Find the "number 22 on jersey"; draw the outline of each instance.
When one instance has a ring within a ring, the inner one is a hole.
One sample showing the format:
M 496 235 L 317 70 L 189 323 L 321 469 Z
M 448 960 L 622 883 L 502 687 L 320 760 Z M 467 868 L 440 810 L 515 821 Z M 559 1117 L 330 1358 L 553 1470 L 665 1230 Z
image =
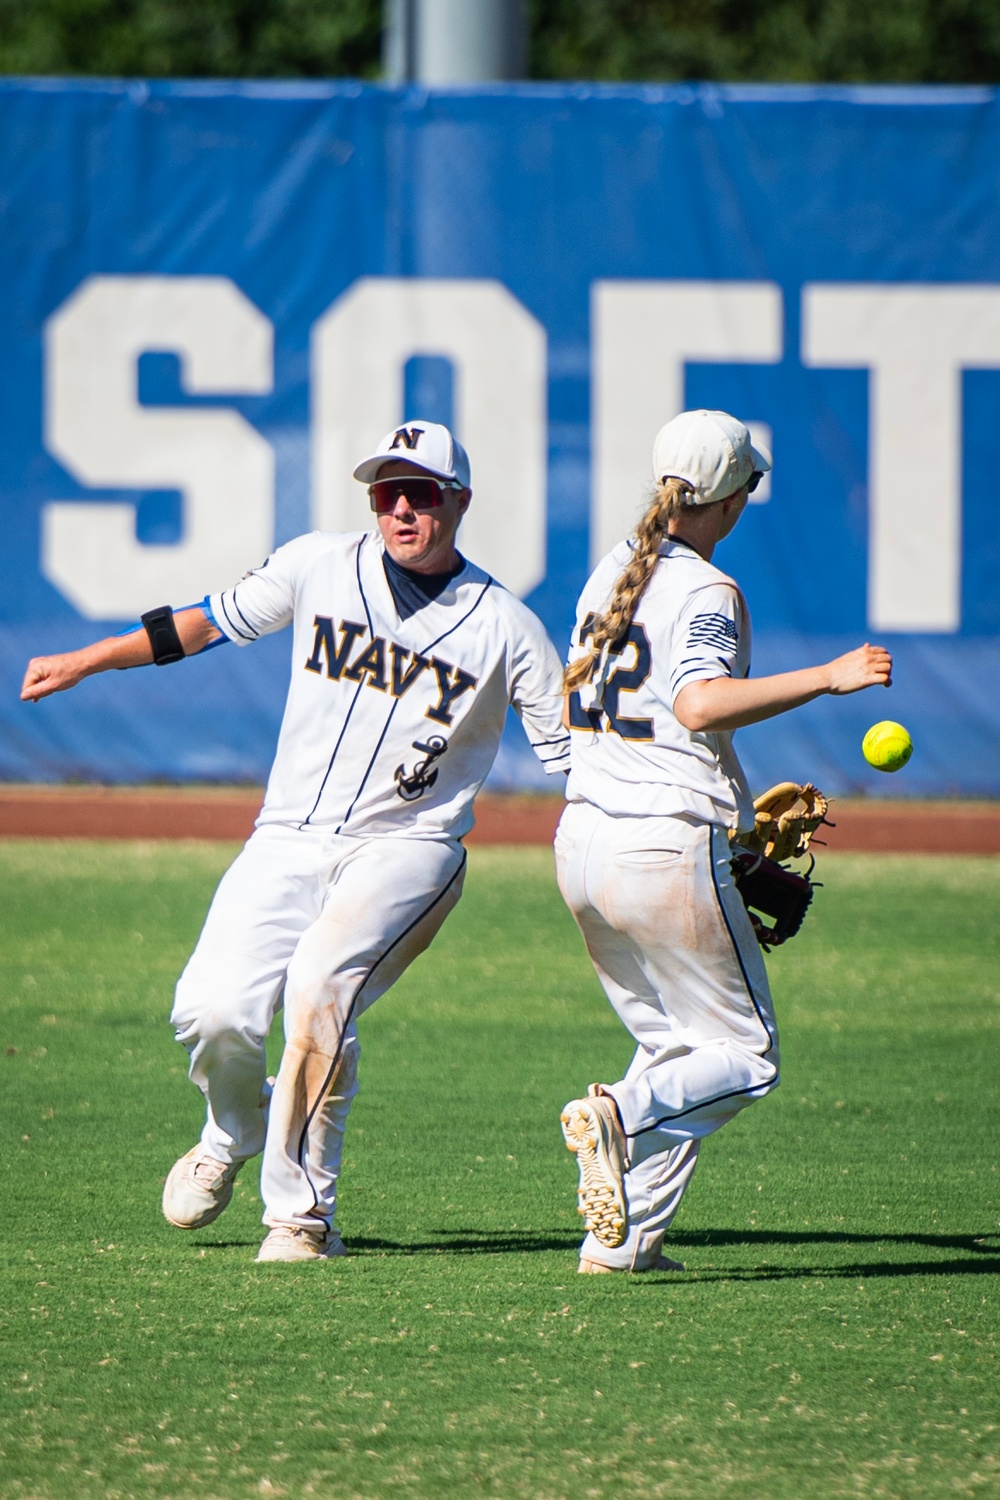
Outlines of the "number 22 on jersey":
M 645 629 L 641 624 L 632 623 L 626 635 L 609 654 L 614 658 L 622 658 L 621 663 L 611 672 L 604 688 L 602 708 L 583 709 L 578 692 L 569 693 L 569 722 L 572 729 L 588 729 L 600 734 L 606 726 L 625 740 L 650 741 L 654 738 L 652 719 L 623 716 L 620 711 L 621 694 L 638 692 L 649 676 L 651 669 L 651 648 Z M 595 615 L 587 615 L 580 633 L 580 645 L 584 644 L 593 631 Z

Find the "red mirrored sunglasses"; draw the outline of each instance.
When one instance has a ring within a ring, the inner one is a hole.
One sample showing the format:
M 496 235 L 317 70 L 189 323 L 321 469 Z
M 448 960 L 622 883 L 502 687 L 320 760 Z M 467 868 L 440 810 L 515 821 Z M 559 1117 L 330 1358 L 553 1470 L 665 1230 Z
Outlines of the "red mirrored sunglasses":
M 459 491 L 462 487 L 451 481 L 443 481 L 430 476 L 405 476 L 376 480 L 369 487 L 371 509 L 378 514 L 392 514 L 400 497 L 404 498 L 414 510 L 429 509 L 441 506 L 448 491 Z

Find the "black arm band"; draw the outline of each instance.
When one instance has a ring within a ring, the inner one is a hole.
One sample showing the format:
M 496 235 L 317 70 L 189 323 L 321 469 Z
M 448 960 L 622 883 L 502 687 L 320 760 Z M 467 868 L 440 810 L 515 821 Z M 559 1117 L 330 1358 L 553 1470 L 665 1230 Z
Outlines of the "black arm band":
M 154 663 L 158 666 L 172 664 L 184 659 L 185 653 L 175 625 L 172 607 L 162 606 L 142 614 L 141 620 L 150 642 Z

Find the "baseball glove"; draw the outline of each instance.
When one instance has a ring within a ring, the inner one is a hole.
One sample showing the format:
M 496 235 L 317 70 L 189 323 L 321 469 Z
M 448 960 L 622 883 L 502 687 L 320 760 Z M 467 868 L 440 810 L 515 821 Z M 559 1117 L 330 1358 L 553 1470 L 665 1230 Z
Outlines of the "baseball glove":
M 781 783 L 771 789 L 755 801 L 756 821 L 752 834 L 742 836 L 734 850 L 732 862 L 734 877 L 760 945 L 767 951 L 798 933 L 812 899 L 815 884 L 809 871 L 803 874 L 788 868 L 783 862 L 810 854 L 809 845 L 818 827 L 827 821 L 828 801 L 812 784 Z
M 817 829 L 825 822 L 829 804 L 827 798 L 813 785 L 787 782 L 774 786 L 755 801 L 755 827 L 752 833 L 739 837 L 740 846 L 779 863 L 804 856 L 808 851 L 810 842 Z

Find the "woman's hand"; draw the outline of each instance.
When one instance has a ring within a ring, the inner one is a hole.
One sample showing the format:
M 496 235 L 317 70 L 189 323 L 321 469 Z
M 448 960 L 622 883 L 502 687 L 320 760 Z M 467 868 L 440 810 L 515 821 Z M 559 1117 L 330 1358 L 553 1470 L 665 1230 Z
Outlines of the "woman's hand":
M 681 724 L 692 732 L 730 731 L 768 719 L 827 694 L 844 695 L 877 685 L 888 687 L 891 683 L 892 657 L 884 647 L 867 644 L 824 665 L 763 678 L 734 679 L 723 677 L 694 682 L 682 688 L 674 701 L 673 712 Z
M 829 680 L 828 693 L 835 695 L 845 695 L 876 685 L 891 687 L 892 655 L 882 646 L 866 644 L 828 663 Z

